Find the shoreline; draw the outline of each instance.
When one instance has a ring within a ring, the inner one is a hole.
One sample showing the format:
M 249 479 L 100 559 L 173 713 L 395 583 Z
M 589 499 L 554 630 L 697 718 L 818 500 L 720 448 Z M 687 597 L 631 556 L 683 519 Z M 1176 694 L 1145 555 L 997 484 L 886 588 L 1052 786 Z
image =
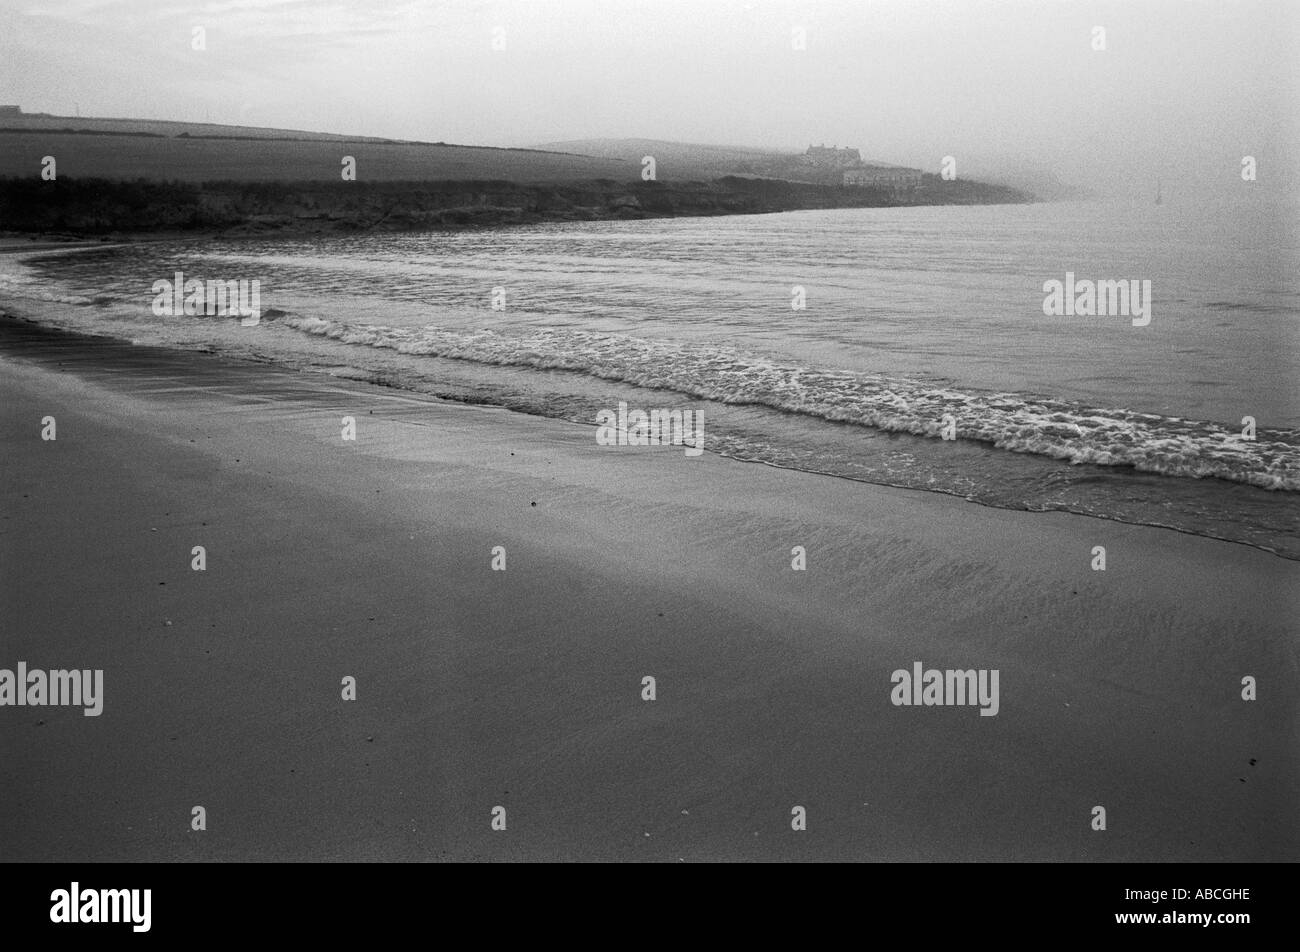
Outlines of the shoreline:
M 352 367 L 343 353 L 334 358 L 338 363 L 318 358 L 327 369 L 320 369 L 311 362 L 301 365 L 285 361 L 272 348 L 265 353 L 255 350 L 241 351 L 234 338 L 218 335 L 219 339 L 165 344 L 146 340 L 139 343 L 193 353 L 214 354 L 237 360 L 251 360 L 285 367 L 294 372 L 323 375 L 332 379 L 360 380 L 369 385 L 456 403 L 499 408 L 538 419 L 594 428 L 594 424 L 550 416 L 530 408 L 459 397 L 445 393 L 432 393 L 404 383 L 400 378 L 359 365 Z M 1001 505 L 987 499 L 940 487 L 925 487 L 860 478 L 850 474 L 784 465 L 778 462 L 727 455 L 710 451 L 729 460 L 847 481 L 856 484 L 936 494 L 999 511 L 1033 513 L 1061 512 L 1119 525 L 1147 527 L 1244 546 L 1287 561 L 1300 562 L 1300 555 L 1246 538 L 1217 533 L 1209 526 L 1195 528 L 1098 512 L 1084 512 L 1068 508 L 1036 508 L 1026 505 Z M 108 326 L 102 331 L 69 324 L 52 318 L 53 302 L 18 295 L 0 301 L 0 320 L 9 319 L 27 323 L 59 333 L 76 334 L 122 342 L 132 341 L 127 327 Z M 94 242 L 42 250 L 16 249 L 9 258 L 19 260 L 25 252 L 35 255 L 63 250 L 70 253 L 89 248 L 105 247 Z M 1243 484 L 1207 476 L 1208 481 L 1220 482 L 1227 488 L 1237 488 Z M 356 373 L 336 374 L 339 367 L 349 367 Z M 1160 475 L 1160 479 L 1182 480 L 1186 477 Z M 5 256 L 6 247 L 0 239 L 0 256 Z M 1101 467 L 1121 471 L 1124 467 Z M 1036 460 L 1035 454 L 1021 454 Z M 216 333 L 216 324 L 207 327 Z M 1259 492 L 1285 492 L 1263 489 Z
M 11 856 L 44 859 L 511 859 L 1294 860 L 1300 853 L 1298 734 L 1300 659 L 1292 628 L 1300 566 L 1246 546 L 1080 516 L 974 507 L 959 498 L 653 449 L 602 448 L 574 425 L 224 357 L 45 331 L 25 349 L 3 344 L 4 554 L 10 638 L 0 665 L 104 668 L 104 714 L 0 709 L 1 787 L 20 792 L 0 823 Z M 891 706 L 890 672 L 912 665 L 1001 670 L 1001 711 Z M 1242 673 L 1260 677 L 1259 701 L 1237 698 Z M 190 805 L 208 808 L 208 832 L 188 831 Z M 1110 569 L 1089 571 L 1091 545 L 1107 545 Z M 207 545 L 208 570 L 189 571 L 192 545 Z M 508 833 L 491 832 L 489 810 L 509 809 Z M 358 701 L 339 699 L 342 675 L 358 677 Z M 1089 810 L 1106 805 L 1111 828 L 1091 831 Z M 808 831 L 790 831 L 790 808 L 808 808 Z M 42 416 L 58 418 L 57 441 L 39 440 Z M 358 421 L 357 442 L 339 440 L 343 414 Z M 791 546 L 807 548 L 808 571 L 791 571 Z M 506 546 L 508 571 L 491 571 L 493 546 Z M 657 676 L 658 699 L 642 701 L 642 676 Z

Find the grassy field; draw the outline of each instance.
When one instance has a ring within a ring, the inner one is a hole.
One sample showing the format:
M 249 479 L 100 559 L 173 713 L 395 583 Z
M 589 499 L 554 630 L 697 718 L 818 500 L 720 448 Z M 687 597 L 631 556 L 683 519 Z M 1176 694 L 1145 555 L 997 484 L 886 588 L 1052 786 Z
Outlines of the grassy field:
M 219 180 L 248 181 L 339 181 L 343 155 L 355 157 L 358 182 L 496 180 L 525 183 L 586 181 L 603 178 L 630 181 L 640 178 L 640 164 L 615 159 L 535 151 L 432 144 L 402 144 L 352 139 L 297 141 L 93 133 L 46 131 L 0 131 L 0 176 L 39 177 L 43 156 L 54 155 L 59 176 L 121 180 L 145 179 L 196 182 Z
M 359 141 L 395 141 L 388 139 L 262 127 L 162 120 L 97 117 L 76 117 L 25 113 L 20 115 L 0 117 L 0 129 L 15 131 L 55 132 L 70 129 L 83 132 L 125 134 L 171 137 L 186 135 L 193 137 L 230 136 L 261 138 L 286 138 L 328 141 L 349 139 Z
M 792 154 L 778 151 L 658 140 L 629 138 L 570 140 L 546 143 L 537 147 L 549 151 L 566 152 L 632 163 L 639 169 L 644 155 L 654 156 L 656 164 L 656 177 L 666 181 L 692 179 L 707 180 L 732 175 L 763 175 L 775 165 L 792 158 Z

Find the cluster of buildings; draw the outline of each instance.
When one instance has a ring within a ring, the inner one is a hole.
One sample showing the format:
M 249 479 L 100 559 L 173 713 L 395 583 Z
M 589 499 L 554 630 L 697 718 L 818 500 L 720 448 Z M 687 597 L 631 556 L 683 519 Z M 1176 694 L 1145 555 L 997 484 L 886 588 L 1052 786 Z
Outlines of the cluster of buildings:
M 839 172 L 843 185 L 882 189 L 898 193 L 909 192 L 921 186 L 922 174 L 920 170 L 897 166 L 869 164 L 863 162 L 857 149 L 810 145 L 805 154 L 799 157 L 799 164 L 821 174 Z
M 829 147 L 824 145 L 818 146 L 810 145 L 804 155 L 799 157 L 799 164 L 819 169 L 846 168 L 861 165 L 862 161 L 858 149 L 842 148 L 833 145 Z

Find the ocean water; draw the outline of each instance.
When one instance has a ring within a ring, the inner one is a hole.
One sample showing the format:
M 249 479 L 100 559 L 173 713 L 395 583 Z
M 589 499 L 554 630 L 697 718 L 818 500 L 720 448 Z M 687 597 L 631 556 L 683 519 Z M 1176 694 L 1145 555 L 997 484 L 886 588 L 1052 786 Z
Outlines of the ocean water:
M 948 493 L 1002 508 L 1069 511 L 1234 540 L 1300 559 L 1300 254 L 1294 206 L 1282 208 L 1243 189 L 1243 197 L 1215 204 L 1087 204 L 834 210 L 741 217 L 563 224 L 449 233 L 143 244 L 29 258 L 0 272 L 0 295 L 34 295 L 65 304 L 69 322 L 146 342 L 204 347 L 592 425 L 599 410 L 617 406 L 704 410 L 706 449 L 741 459 L 873 482 Z M 188 278 L 260 281 L 264 321 L 250 328 L 231 318 L 151 315 L 152 283 L 179 270 Z M 1125 315 L 1045 316 L 1044 281 L 1075 279 L 1151 281 L 1151 324 L 1139 328 Z M 505 309 L 493 309 L 493 288 L 504 288 Z M 1255 439 L 1242 436 L 1246 416 L 1255 420 Z M 946 417 L 958 439 L 942 439 Z M 791 308 L 798 287 L 807 307 Z

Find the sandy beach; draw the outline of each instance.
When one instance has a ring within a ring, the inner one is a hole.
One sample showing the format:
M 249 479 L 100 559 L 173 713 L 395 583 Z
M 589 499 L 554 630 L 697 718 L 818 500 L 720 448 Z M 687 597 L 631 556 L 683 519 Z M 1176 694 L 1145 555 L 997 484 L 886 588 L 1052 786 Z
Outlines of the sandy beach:
M 933 493 L 893 489 L 654 447 L 598 447 L 594 428 L 458 404 L 327 376 L 54 331 L 0 318 L 3 666 L 104 669 L 103 715 L 85 718 L 77 708 L 7 708 L 0 719 L 0 848 L 10 860 L 813 860 L 1293 860 L 1300 858 L 1298 564 L 1243 545 L 1072 515 L 1001 511 Z M 1000 671 L 1000 711 L 891 704 L 891 672 L 913 666 Z M 1242 677 L 1258 678 L 1258 701 L 1241 700 Z M 807 548 L 807 571 L 791 570 L 793 546 Z M 1089 568 L 1096 545 L 1107 547 L 1107 571 Z M 190 830 L 193 806 L 206 808 L 207 830 Z M 791 830 L 792 807 L 806 808 L 807 830 Z M 206 548 L 206 571 L 191 570 L 192 547 Z M 341 439 L 343 416 L 356 418 L 356 441 Z M 57 439 L 40 439 L 45 416 L 57 418 Z M 493 807 L 506 807 L 507 829 L 492 830 Z M 494 546 L 506 548 L 506 571 L 492 570 Z M 1106 808 L 1107 829 L 1091 829 L 1095 805 Z M 356 678 L 356 701 L 341 698 L 343 678 Z M 644 677 L 655 677 L 656 700 L 642 700 Z

